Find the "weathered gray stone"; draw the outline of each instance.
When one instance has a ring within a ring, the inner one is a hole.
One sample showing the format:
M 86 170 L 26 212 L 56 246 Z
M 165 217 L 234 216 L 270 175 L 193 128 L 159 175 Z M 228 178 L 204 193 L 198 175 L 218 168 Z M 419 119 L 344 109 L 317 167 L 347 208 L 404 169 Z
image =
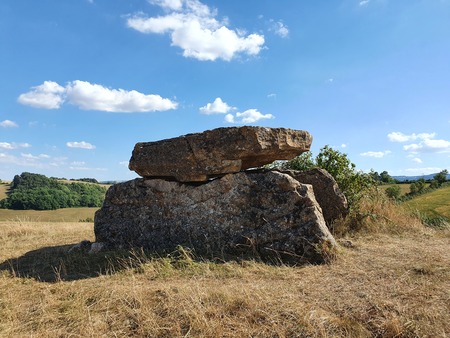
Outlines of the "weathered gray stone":
M 175 138 L 154 142 L 136 143 L 128 167 L 143 177 L 150 178 L 173 178 L 180 182 L 197 182 L 206 181 L 212 177 L 222 176 L 228 173 L 235 173 L 245 169 L 258 167 L 272 162 L 276 160 L 291 159 L 310 149 L 312 138 L 309 132 L 282 128 L 246 127 L 220 128 L 199 133 L 186 135 Z
M 247 171 L 229 175 L 201 184 L 190 184 L 158 179 L 138 179 L 114 185 L 108 190 L 103 207 L 95 215 L 95 234 L 97 242 L 103 242 L 110 247 L 121 248 L 141 247 L 157 252 L 171 252 L 179 245 L 191 248 L 198 254 L 209 257 L 218 257 L 248 255 L 259 257 L 266 260 L 299 263 L 309 262 L 318 263 L 323 262 L 326 258 L 324 249 L 331 249 L 337 244 L 325 224 L 320 208 L 315 199 L 311 186 L 300 183 L 289 175 L 275 171 L 263 172 Z
M 313 186 L 314 194 L 317 201 L 321 207 L 325 221 L 328 226 L 331 226 L 335 220 L 345 217 L 348 213 L 348 205 L 347 200 L 332 175 L 325 170 L 320 168 L 315 168 L 308 171 L 296 171 L 292 170 L 280 171 L 290 175 L 295 179 L 304 184 L 309 184 Z

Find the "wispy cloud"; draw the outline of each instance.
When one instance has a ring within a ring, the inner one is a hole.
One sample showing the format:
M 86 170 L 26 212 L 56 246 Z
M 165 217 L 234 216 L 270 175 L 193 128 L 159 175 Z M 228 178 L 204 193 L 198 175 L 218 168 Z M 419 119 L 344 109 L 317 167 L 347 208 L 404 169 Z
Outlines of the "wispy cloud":
M 387 150 L 385 151 L 370 151 L 362 153 L 360 155 L 365 157 L 382 158 L 387 155 L 391 153 L 391 151 Z
M 359 1 L 359 6 L 367 6 L 370 2 L 370 0 L 363 0 Z
M 237 108 L 230 106 L 219 97 L 217 97 L 212 103 L 208 103 L 204 106 L 199 109 L 201 113 L 208 115 L 215 114 L 222 114 L 226 113 Z
M 0 127 L 6 127 L 4 128 L 13 127 L 18 127 L 18 124 L 13 121 L 9 120 L 5 120 L 1 122 L 0 123 Z
M 166 11 L 166 15 L 154 17 L 147 17 L 141 13 L 130 17 L 127 21 L 127 26 L 142 33 L 166 34 L 170 35 L 172 45 L 183 49 L 183 56 L 197 59 L 203 61 L 213 61 L 217 59 L 221 59 L 227 61 L 231 60 L 240 54 L 257 55 L 263 47 L 265 41 L 263 35 L 257 34 L 251 34 L 247 35 L 241 30 L 234 30 L 227 27 L 227 20 L 220 21 L 216 19 L 217 15 L 217 10 L 211 8 L 197 0 L 150 0 L 151 3 L 160 7 Z
M 242 112 L 237 112 L 235 115 L 231 114 L 227 114 L 225 117 L 225 121 L 229 123 L 242 124 L 249 124 L 254 123 L 260 120 L 267 119 L 271 119 L 276 118 L 271 114 L 264 114 L 260 113 L 257 109 L 250 109 L 240 113 Z
M 270 21 L 270 26 L 269 31 L 271 31 L 275 33 L 277 35 L 283 38 L 287 38 L 289 35 L 289 30 L 287 26 L 281 21 L 276 21 L 272 19 Z
M 154 94 L 144 94 L 134 90 L 129 91 L 122 89 L 111 89 L 98 84 L 93 84 L 86 81 L 76 80 L 68 83 L 64 88 L 55 82 L 45 81 L 41 86 L 32 87 L 31 91 L 20 95 L 18 99 L 19 103 L 37 108 L 48 109 L 58 109 L 65 102 L 72 104 L 84 110 L 92 110 L 121 113 L 165 111 L 177 108 L 177 103 L 170 100 Z
M 22 148 L 28 148 L 32 146 L 28 143 L 19 143 L 11 142 L 13 143 L 5 142 L 0 142 L 0 149 L 11 150 Z
M 423 139 L 421 140 L 433 138 L 437 135 L 434 133 L 423 133 L 415 134 L 415 133 L 408 135 L 401 132 L 392 132 L 388 134 L 388 139 L 393 142 L 406 142 L 421 139 Z
M 411 168 L 405 169 L 401 172 L 404 174 L 408 176 L 416 176 L 433 174 L 437 173 L 443 170 L 442 168 L 436 167 L 425 167 L 421 168 Z
M 67 147 L 72 148 L 77 148 L 91 150 L 95 149 L 96 147 L 90 143 L 84 141 L 78 142 L 74 141 L 76 142 L 68 142 L 66 143 Z

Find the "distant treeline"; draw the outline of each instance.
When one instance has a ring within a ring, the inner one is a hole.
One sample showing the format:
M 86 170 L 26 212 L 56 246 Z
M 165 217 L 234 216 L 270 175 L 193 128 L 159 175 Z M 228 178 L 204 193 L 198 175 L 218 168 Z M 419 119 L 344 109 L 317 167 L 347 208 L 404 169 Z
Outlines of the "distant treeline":
M 100 207 L 103 202 L 106 188 L 96 184 L 78 183 L 62 183 L 55 178 L 49 178 L 43 175 L 25 172 L 20 175 L 16 175 L 13 180 L 6 199 L 0 200 L 0 208 L 20 210 L 52 210 L 61 208 L 82 207 Z M 85 179 L 87 183 L 93 181 Z

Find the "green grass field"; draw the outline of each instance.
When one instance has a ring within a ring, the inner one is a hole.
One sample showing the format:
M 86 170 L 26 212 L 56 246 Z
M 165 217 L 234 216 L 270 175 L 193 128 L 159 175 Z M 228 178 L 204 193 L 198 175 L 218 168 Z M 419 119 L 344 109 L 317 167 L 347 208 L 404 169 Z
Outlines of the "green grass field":
M 418 210 L 419 212 L 428 214 L 431 216 L 438 214 L 450 219 L 450 187 L 445 187 L 422 195 L 418 196 L 411 200 L 405 202 L 405 206 L 406 205 L 414 210 Z
M 51 210 L 40 211 L 32 210 L 20 210 L 0 209 L 0 221 L 18 221 L 41 222 L 78 222 L 81 220 L 91 219 L 93 220 L 95 212 L 99 208 L 63 208 L 65 209 Z

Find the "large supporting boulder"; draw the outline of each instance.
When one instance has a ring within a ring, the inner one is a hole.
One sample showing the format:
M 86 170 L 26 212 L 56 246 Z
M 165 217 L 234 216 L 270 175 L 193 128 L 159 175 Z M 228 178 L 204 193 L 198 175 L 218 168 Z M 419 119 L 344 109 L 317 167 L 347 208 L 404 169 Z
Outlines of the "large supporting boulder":
M 320 263 L 327 259 L 326 253 L 333 249 L 336 244 L 326 225 L 320 208 L 314 196 L 312 186 L 301 183 L 289 175 L 274 171 L 264 172 L 250 171 L 233 174 L 229 174 L 202 184 L 190 184 L 158 179 L 148 179 L 142 178 L 114 185 L 108 190 L 103 207 L 95 214 L 95 230 L 96 242 L 102 242 L 112 248 L 124 248 L 139 247 L 161 253 L 174 251 L 178 245 L 191 248 L 198 254 L 208 257 L 245 256 L 251 255 L 270 261 L 297 263 Z
M 280 128 L 246 127 L 220 128 L 199 133 L 186 135 L 175 138 L 152 142 L 144 142 L 136 144 L 128 167 L 143 177 L 150 178 L 161 178 L 174 179 L 180 182 L 199 182 L 206 181 L 212 177 L 222 176 L 229 173 L 235 173 L 249 168 L 253 168 L 271 163 L 276 160 L 291 159 L 310 149 L 312 137 L 309 133 L 305 131 Z
M 315 168 L 307 171 L 300 171 L 290 170 L 280 171 L 290 175 L 295 179 L 302 183 L 312 185 L 313 187 L 315 197 L 322 209 L 323 215 L 326 222 L 327 226 L 331 226 L 335 220 L 345 217 L 348 213 L 348 205 L 347 200 L 332 175 L 325 170 L 320 168 Z

